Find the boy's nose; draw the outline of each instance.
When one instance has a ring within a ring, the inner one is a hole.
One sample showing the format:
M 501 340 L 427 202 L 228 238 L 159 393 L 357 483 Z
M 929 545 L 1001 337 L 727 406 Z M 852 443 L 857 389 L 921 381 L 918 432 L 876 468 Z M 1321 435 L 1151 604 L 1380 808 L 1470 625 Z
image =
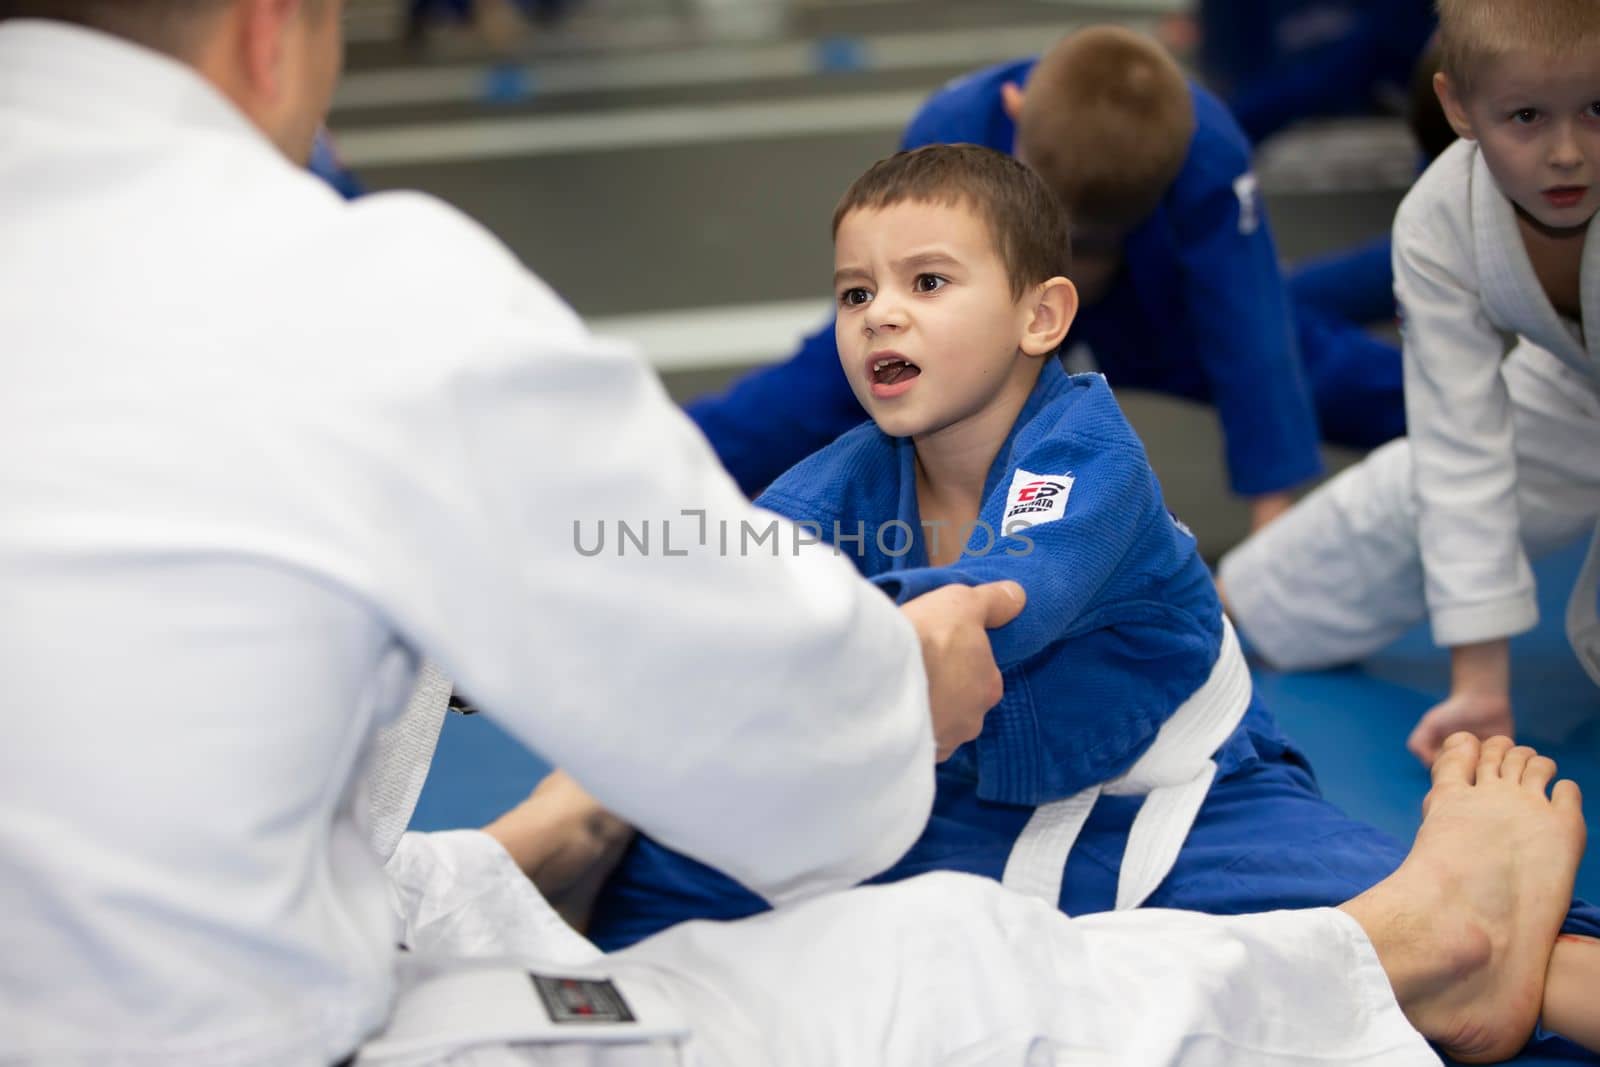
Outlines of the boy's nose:
M 869 331 L 873 333 L 897 330 L 905 326 L 905 309 L 895 301 L 878 299 L 872 302 L 866 316 L 866 325 Z
M 1563 124 L 1557 132 L 1550 145 L 1549 158 L 1550 165 L 1560 170 L 1572 170 L 1582 165 L 1584 158 L 1583 151 L 1576 132 L 1569 124 Z

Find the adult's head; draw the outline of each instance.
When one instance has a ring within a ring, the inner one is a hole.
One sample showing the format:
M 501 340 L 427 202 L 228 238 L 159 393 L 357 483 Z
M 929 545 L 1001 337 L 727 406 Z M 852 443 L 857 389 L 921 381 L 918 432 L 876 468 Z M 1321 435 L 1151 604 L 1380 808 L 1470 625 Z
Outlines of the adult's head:
M 1193 102 L 1183 73 L 1155 40 L 1118 26 L 1093 27 L 1066 36 L 1040 58 L 1024 87 L 1006 86 L 1004 104 L 1017 124 L 1016 155 L 1037 172 L 1067 208 L 1074 228 L 1076 280 L 1087 304 L 1096 301 L 1119 265 L 1122 237 L 1154 210 L 1182 168 L 1195 128 Z
M 101 31 L 168 55 L 194 68 L 234 103 L 284 153 L 298 162 L 308 161 L 316 132 L 327 112 L 343 61 L 342 12 L 345 0 L 0 0 L 0 19 L 35 18 L 67 22 Z

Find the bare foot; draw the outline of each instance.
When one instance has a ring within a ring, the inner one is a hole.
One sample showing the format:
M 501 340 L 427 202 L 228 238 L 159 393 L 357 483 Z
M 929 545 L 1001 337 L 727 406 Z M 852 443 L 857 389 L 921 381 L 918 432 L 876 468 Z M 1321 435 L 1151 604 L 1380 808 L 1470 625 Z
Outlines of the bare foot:
M 1558 782 L 1550 799 L 1544 792 L 1556 772 L 1554 762 L 1499 736 L 1483 743 L 1465 732 L 1448 738 L 1433 768 L 1433 787 L 1424 803 L 1424 820 L 1410 855 L 1395 874 L 1342 908 L 1367 930 L 1408 1020 L 1452 1057 L 1467 1062 L 1494 1062 L 1514 1056 L 1526 1042 L 1539 1016 L 1551 951 L 1568 907 L 1585 837 L 1579 790 L 1571 781 Z

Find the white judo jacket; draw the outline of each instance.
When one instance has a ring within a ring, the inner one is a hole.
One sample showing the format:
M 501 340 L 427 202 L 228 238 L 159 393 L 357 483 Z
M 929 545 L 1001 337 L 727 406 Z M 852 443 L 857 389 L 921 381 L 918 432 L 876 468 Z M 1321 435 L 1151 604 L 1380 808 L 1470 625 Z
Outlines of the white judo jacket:
M 931 803 L 933 747 L 915 633 L 888 601 L 827 548 L 800 549 L 781 526 L 782 551 L 721 549 L 719 525 L 766 527 L 634 352 L 591 336 L 572 312 L 489 235 L 447 206 L 421 195 L 380 195 L 348 205 L 277 154 L 225 99 L 184 66 L 137 47 L 65 24 L 0 23 L 0 652 L 5 738 L 0 745 L 0 1063 L 334 1063 L 385 1021 L 392 994 L 396 929 L 381 868 L 366 837 L 361 779 L 375 730 L 402 706 L 424 652 L 512 732 L 645 832 L 725 870 L 776 903 L 857 882 L 894 862 L 922 828 Z M 618 550 L 617 521 L 653 526 L 652 551 Z M 606 552 L 584 554 L 593 543 L 602 522 L 612 529 Z
M 1517 227 L 1513 204 L 1500 192 L 1475 142 L 1461 140 L 1445 152 L 1420 179 L 1399 208 L 1394 227 L 1395 290 L 1403 315 L 1405 397 L 1420 509 L 1420 540 L 1429 613 L 1436 642 L 1451 646 L 1502 638 L 1530 629 L 1538 621 L 1534 582 L 1519 535 L 1512 406 L 1500 368 L 1510 333 L 1552 353 L 1600 390 L 1600 217 L 1590 222 L 1582 271 L 1582 309 L 1589 333 L 1556 313 L 1537 280 Z

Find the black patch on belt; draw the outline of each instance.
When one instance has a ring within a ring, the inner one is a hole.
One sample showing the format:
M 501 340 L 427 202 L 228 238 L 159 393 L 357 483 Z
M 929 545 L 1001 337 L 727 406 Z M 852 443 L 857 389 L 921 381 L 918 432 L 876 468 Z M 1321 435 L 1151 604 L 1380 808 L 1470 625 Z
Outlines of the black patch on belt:
M 610 980 L 546 976 L 530 972 L 530 978 L 552 1022 L 556 1024 L 633 1023 L 636 1019 L 620 992 Z

